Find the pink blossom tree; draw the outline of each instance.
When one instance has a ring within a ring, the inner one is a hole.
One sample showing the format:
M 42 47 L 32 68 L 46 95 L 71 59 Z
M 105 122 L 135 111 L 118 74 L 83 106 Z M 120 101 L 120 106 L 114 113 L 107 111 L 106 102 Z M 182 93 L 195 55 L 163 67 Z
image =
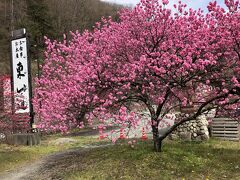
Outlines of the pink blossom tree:
M 152 129 L 154 146 L 156 151 L 160 151 L 162 142 L 175 128 L 183 123 L 194 119 L 203 113 L 215 108 L 228 110 L 233 115 L 239 103 L 240 97 L 240 36 L 239 32 L 240 26 L 239 1 L 225 0 L 228 11 L 219 6 L 216 2 L 210 3 L 208 7 L 209 11 L 206 15 L 200 10 L 187 9 L 186 5 L 180 2 L 174 5 L 174 10 L 166 8 L 168 1 L 148 0 L 143 0 L 133 10 L 125 9 L 120 12 L 120 22 L 114 22 L 109 18 L 97 23 L 93 32 L 86 31 L 82 33 L 71 33 L 71 39 L 67 41 L 65 36 L 62 42 L 46 40 L 47 49 L 45 53 L 46 59 L 42 69 L 42 77 L 36 80 L 37 86 L 34 101 L 35 109 L 41 120 L 39 127 L 46 130 L 60 130 L 64 132 L 73 127 L 78 126 L 82 127 L 84 118 L 91 124 L 95 117 L 99 120 L 101 129 L 108 125 L 116 124 L 125 127 L 129 126 L 136 127 L 142 117 L 128 106 L 133 102 L 143 105 L 149 111 L 151 118 L 145 121 L 149 121 Z M 183 114 L 178 117 L 177 122 L 163 135 L 159 136 L 158 124 L 168 112 L 174 109 L 187 107 L 192 105 L 196 110 L 189 114 Z
M 28 131 L 30 127 L 29 120 L 29 115 L 25 113 L 15 113 L 21 106 L 21 102 L 22 96 L 17 94 L 18 93 L 11 92 L 11 83 L 10 76 L 6 75 L 2 76 L 0 76 L 0 133 L 24 132 Z M 13 104 L 13 99 L 15 99 L 15 101 Z M 12 107 L 14 103 L 15 107 Z

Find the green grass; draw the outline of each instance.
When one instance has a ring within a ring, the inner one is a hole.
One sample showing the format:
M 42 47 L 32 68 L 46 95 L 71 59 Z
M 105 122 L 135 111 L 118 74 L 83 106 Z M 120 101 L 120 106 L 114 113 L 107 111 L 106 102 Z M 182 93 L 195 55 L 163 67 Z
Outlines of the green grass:
M 144 142 L 140 141 L 132 148 L 125 142 L 118 142 L 116 145 L 84 151 L 76 156 L 72 156 L 71 160 L 68 156 L 64 162 L 66 169 L 55 169 L 56 177 L 59 177 L 72 180 L 83 179 L 127 179 L 131 180 L 138 179 L 158 179 L 162 180 L 167 179 L 205 179 L 232 179 L 240 180 L 240 142 L 234 142 L 215 140 L 214 139 L 204 143 L 190 142 L 184 142 L 166 141 L 163 145 L 163 153 L 158 153 L 154 152 L 151 140 Z M 87 144 L 93 144 L 106 143 L 106 141 L 99 142 L 96 136 L 80 137 L 82 136 L 70 137 L 76 140 L 73 144 L 55 145 L 51 141 L 63 136 L 60 135 L 44 136 L 41 145 L 32 147 L 22 146 L 18 146 L 0 145 L 0 173 L 11 170 L 22 165 L 36 160 L 49 154 L 70 149 L 78 148 Z
M 44 156 L 57 152 L 63 151 L 69 149 L 80 147 L 86 144 L 91 144 L 98 143 L 98 142 L 97 138 L 92 136 L 82 137 L 78 136 L 74 137 L 70 137 L 76 140 L 76 142 L 67 144 L 59 145 L 52 143 L 51 142 L 58 138 L 62 137 L 59 133 L 58 135 L 44 136 L 42 139 L 41 145 L 29 147 L 30 146 L 12 146 L 4 144 L 0 144 L 0 173 L 5 171 L 9 171 L 19 166 L 36 160 Z
M 159 153 L 154 152 L 152 148 L 152 142 L 140 142 L 133 148 L 125 144 L 125 145 L 118 144 L 112 147 L 108 147 L 88 152 L 79 162 L 82 166 L 64 175 L 66 179 L 70 179 L 74 180 L 79 179 L 145 179 L 191 179 L 233 179 L 240 180 L 240 142 L 233 142 L 213 140 L 204 143 L 184 142 L 178 142 L 168 141 L 164 143 L 163 152 Z

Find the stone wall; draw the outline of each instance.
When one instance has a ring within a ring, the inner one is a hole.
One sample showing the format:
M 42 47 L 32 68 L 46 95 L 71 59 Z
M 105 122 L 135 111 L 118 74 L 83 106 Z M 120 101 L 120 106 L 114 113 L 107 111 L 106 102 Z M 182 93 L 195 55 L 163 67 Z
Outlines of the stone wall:
M 170 139 L 174 140 L 179 139 L 189 141 L 194 140 L 198 141 L 205 140 L 209 139 L 208 122 L 205 115 L 201 115 L 203 116 L 200 116 L 195 120 L 190 121 L 183 124 L 178 127 L 169 137 Z

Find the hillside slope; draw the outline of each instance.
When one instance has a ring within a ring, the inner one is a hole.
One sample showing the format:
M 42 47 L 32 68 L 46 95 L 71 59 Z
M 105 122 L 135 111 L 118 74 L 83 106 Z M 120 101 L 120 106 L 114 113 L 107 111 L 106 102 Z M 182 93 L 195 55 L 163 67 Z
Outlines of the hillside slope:
M 1 24 L 0 29 L 0 74 L 10 74 L 10 33 L 12 29 L 26 28 L 30 38 L 30 50 L 32 59 L 42 59 L 42 52 L 44 47 L 43 36 L 47 36 L 51 38 L 58 39 L 62 37 L 62 34 L 77 30 L 82 31 L 85 29 L 91 29 L 95 22 L 100 20 L 102 16 L 112 16 L 115 20 L 117 17 L 117 12 L 122 6 L 110 4 L 97 0 L 14 0 L 13 9 L 13 15 L 12 12 L 12 7 L 11 0 L 0 0 L 0 20 Z

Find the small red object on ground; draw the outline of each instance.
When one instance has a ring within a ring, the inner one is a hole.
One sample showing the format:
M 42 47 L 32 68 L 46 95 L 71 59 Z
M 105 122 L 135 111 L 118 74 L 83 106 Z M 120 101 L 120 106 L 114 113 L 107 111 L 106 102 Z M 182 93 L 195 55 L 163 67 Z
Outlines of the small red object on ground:
M 99 139 L 104 139 L 105 138 L 103 132 L 103 130 L 101 128 L 99 131 L 100 137 L 99 135 Z
M 142 135 L 141 139 L 143 140 L 147 140 L 148 139 L 146 134 L 145 131 L 144 126 L 142 129 Z
M 122 131 L 124 131 L 121 127 L 120 131 L 120 135 L 119 139 L 125 139 L 124 132 Z

